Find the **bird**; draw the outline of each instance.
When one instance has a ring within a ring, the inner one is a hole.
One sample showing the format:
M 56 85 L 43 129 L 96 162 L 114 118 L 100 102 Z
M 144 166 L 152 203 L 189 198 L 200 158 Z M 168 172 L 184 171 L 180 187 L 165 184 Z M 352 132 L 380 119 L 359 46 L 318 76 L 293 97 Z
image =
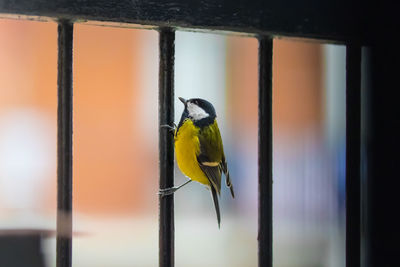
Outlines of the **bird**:
M 216 112 L 212 104 L 206 100 L 199 98 L 185 99 L 179 96 L 179 100 L 184 104 L 184 109 L 178 126 L 162 125 L 168 128 L 173 132 L 177 164 L 182 173 L 190 179 L 188 181 L 179 186 L 159 190 L 159 195 L 164 196 L 172 194 L 182 187 L 192 181 L 196 181 L 204 185 L 210 189 L 216 213 L 219 228 L 221 219 L 218 197 L 221 192 L 221 177 L 223 172 L 225 176 L 226 185 L 230 190 L 233 199 L 235 196 L 223 148 L 223 144 L 216 118 Z

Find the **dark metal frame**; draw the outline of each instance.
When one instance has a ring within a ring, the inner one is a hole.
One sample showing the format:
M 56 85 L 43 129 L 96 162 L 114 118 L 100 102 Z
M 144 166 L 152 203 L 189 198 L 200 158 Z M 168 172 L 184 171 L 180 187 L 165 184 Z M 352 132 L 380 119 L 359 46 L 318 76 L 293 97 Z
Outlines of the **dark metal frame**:
M 346 169 L 346 196 L 346 243 L 347 251 L 352 253 L 346 253 L 346 266 L 360 266 L 361 254 L 360 255 L 361 243 L 361 232 L 360 227 L 361 223 L 360 219 L 361 213 L 360 179 L 361 163 L 360 159 L 361 155 L 361 47 L 358 45 L 348 45 L 346 52 L 346 71 L 347 75 L 346 84 Z
M 143 25 L 151 25 L 159 27 L 176 27 L 211 30 L 233 31 L 256 35 L 278 35 L 327 39 L 337 41 L 343 41 L 355 38 L 360 39 L 369 39 L 368 28 L 374 25 L 374 17 L 370 16 L 366 19 L 362 19 L 363 6 L 358 6 L 358 2 L 342 0 L 328 1 L 310 0 L 306 2 L 294 0 L 288 0 L 283 3 L 279 1 L 272 1 L 254 0 L 250 1 L 242 0 L 225 1 L 221 0 L 176 0 L 172 1 L 164 0 L 149 1 L 145 0 L 45 0 L 0 0 L 0 13 L 14 14 L 56 18 L 63 18 L 75 21 L 84 21 L 88 20 L 138 24 Z
M 393 153 L 399 153 L 399 124 L 395 93 L 390 88 L 398 85 L 396 72 L 399 56 L 392 39 L 399 25 L 395 8 L 385 3 L 375 6 L 368 2 L 337 0 L 322 1 L 316 0 L 304 1 L 250 1 L 234 0 L 230 1 L 208 0 L 199 1 L 189 0 L 161 1 L 129 0 L 0 0 L 0 17 L 58 20 L 59 45 L 58 64 L 58 205 L 57 228 L 57 267 L 71 266 L 72 218 L 72 57 L 73 23 L 88 20 L 101 22 L 126 23 L 129 28 L 135 24 L 146 25 L 160 30 L 159 125 L 173 123 L 174 33 L 174 29 L 212 30 L 256 36 L 259 41 L 259 251 L 259 266 L 272 267 L 272 56 L 274 36 L 304 37 L 340 43 L 347 45 L 347 65 L 346 160 L 346 263 L 347 267 L 370 266 L 389 266 L 396 261 L 400 249 L 397 243 L 400 239 L 399 220 L 392 216 L 391 204 L 399 200 L 397 191 L 399 181 L 396 169 L 400 164 L 398 158 L 388 157 Z M 160 198 L 160 234 L 159 245 L 160 267 L 174 266 L 174 217 L 173 196 Z M 167 130 L 159 128 L 160 188 L 173 186 L 173 139 Z

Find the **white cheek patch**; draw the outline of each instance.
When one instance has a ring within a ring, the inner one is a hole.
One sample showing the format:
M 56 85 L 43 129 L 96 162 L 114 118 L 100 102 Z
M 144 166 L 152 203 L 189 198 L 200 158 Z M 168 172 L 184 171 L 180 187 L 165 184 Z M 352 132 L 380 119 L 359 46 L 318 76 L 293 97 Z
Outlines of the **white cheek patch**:
M 203 109 L 198 106 L 198 105 L 188 102 L 187 104 L 187 108 L 189 115 L 192 119 L 196 121 L 199 120 L 209 117 L 209 114 Z

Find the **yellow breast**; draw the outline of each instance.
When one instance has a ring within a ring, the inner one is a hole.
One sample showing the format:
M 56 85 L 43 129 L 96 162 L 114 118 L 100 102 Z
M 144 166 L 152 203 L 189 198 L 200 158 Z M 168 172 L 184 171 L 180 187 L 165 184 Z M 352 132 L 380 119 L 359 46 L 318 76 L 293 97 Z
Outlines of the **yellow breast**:
M 186 120 L 181 126 L 175 136 L 175 148 L 177 163 L 181 171 L 192 180 L 199 182 L 206 185 L 209 185 L 209 180 L 200 168 L 197 161 L 197 157 L 200 153 L 200 144 L 199 140 L 197 136 L 199 128 L 195 126 L 191 120 Z

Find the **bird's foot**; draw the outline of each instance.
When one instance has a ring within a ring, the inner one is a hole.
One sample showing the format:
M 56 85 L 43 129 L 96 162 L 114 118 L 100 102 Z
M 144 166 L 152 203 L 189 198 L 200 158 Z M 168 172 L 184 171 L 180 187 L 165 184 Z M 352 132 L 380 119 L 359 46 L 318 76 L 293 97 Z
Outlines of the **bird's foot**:
M 178 186 L 168 188 L 160 189 L 159 190 L 158 195 L 162 196 L 162 197 L 173 194 L 175 192 L 179 189 L 192 181 L 190 178 L 189 180 L 182 184 Z
M 177 191 L 180 187 L 169 187 L 171 188 L 159 189 L 158 195 L 162 196 L 162 197 L 170 195 Z
M 171 126 L 167 124 L 161 125 L 160 128 L 165 128 L 169 130 L 170 132 L 174 133 L 177 127 L 175 123 L 173 123 L 173 126 Z

